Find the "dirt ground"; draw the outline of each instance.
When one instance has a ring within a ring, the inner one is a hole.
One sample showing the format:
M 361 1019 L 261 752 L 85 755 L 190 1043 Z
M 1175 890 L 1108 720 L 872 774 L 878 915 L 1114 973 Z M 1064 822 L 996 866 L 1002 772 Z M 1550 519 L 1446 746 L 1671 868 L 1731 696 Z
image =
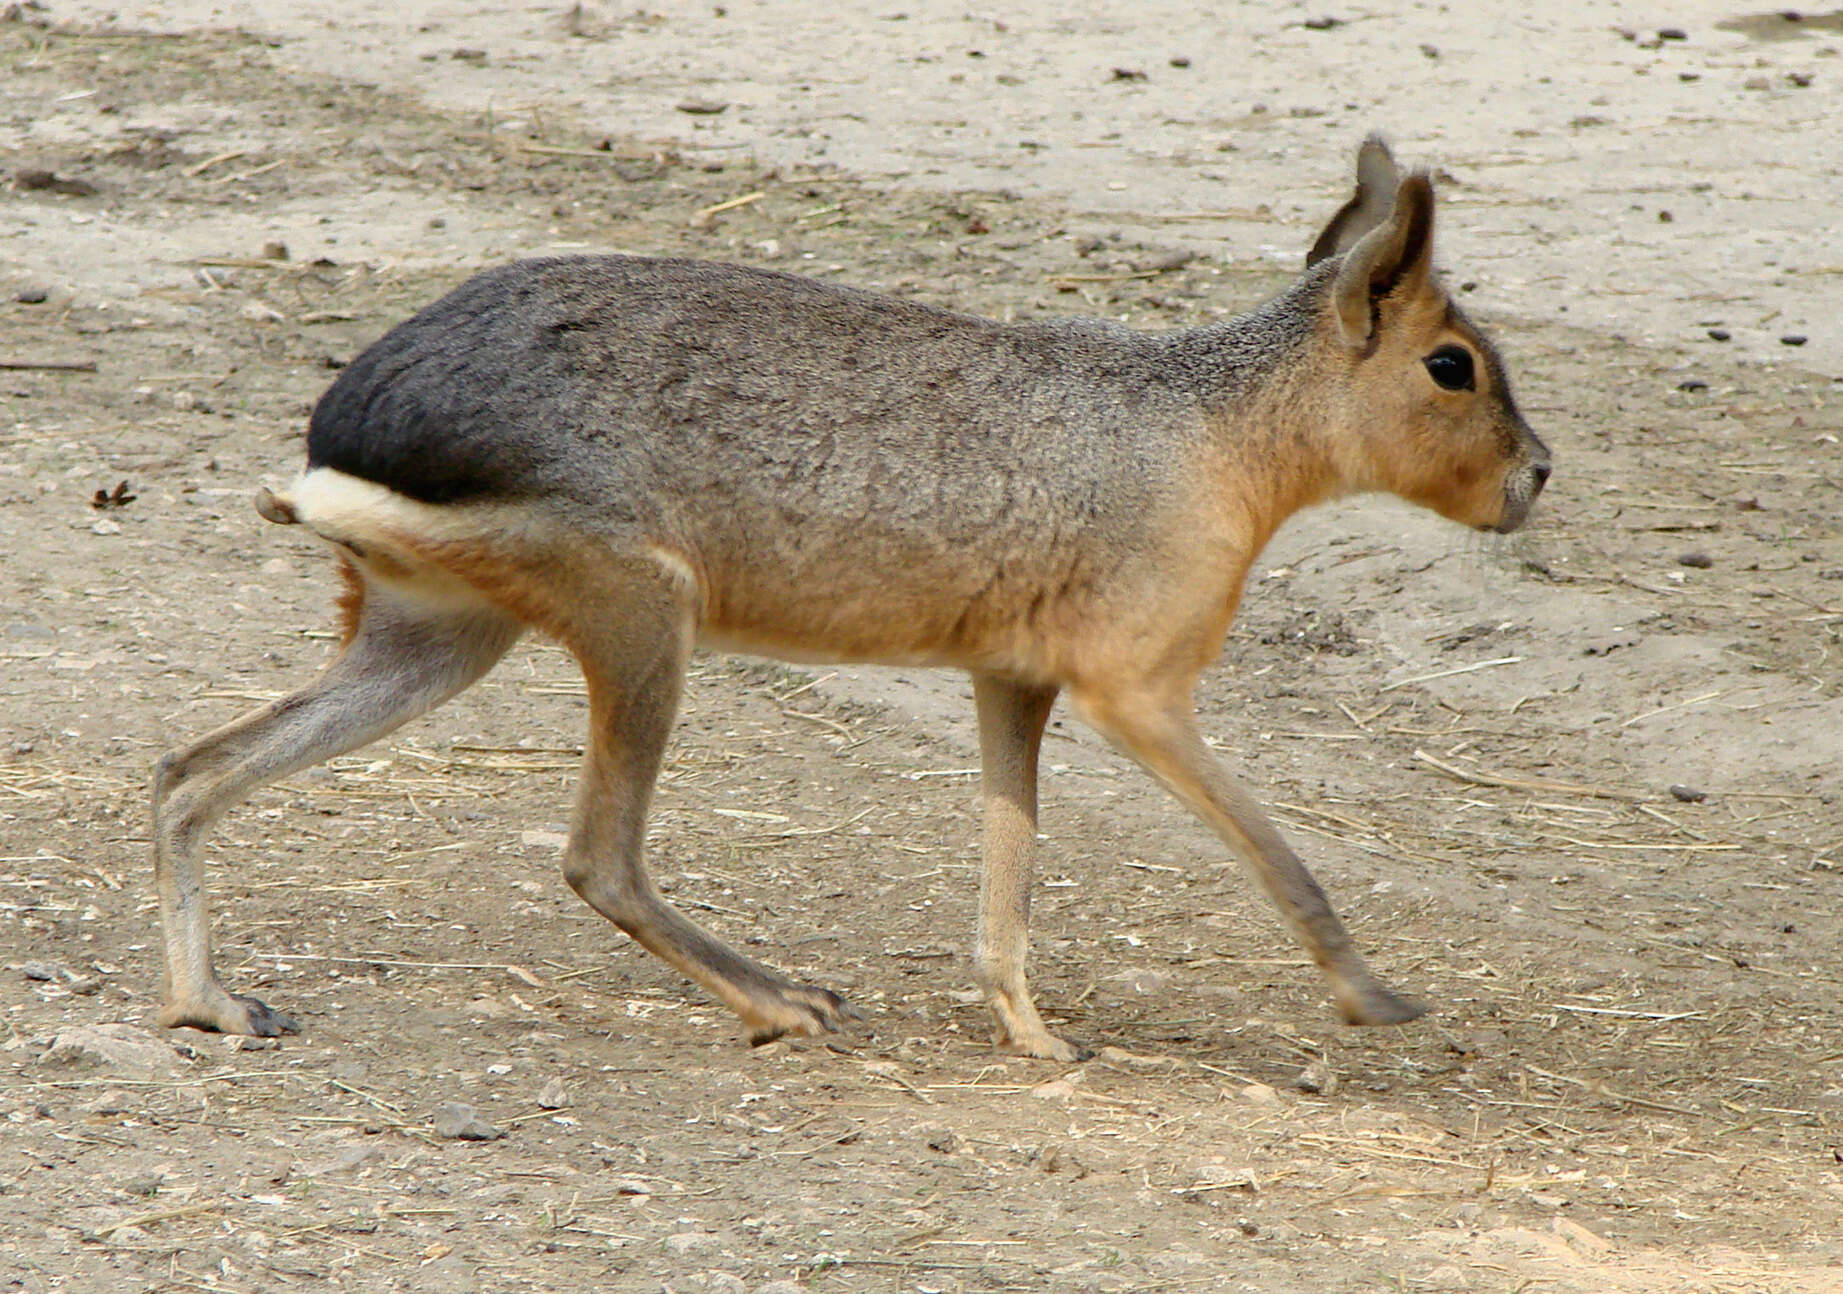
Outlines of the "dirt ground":
M 725 114 L 672 108 L 626 129 L 545 99 L 462 106 L 455 86 L 501 57 L 427 24 L 400 77 L 355 43 L 353 78 L 330 73 L 320 6 L 303 6 L 296 35 L 52 6 L 5 6 L 0 71 L 7 188 L 0 202 L 0 1290 L 1349 1291 L 1789 1293 L 1843 1287 L 1843 396 L 1833 267 L 1758 288 L 1746 330 L 1708 300 L 1751 254 L 1704 242 L 1688 294 L 1662 282 L 1628 316 L 1688 320 L 1673 337 L 1617 325 L 1626 296 L 1580 282 L 1565 314 L 1469 263 L 1468 221 L 1502 219 L 1469 167 L 1443 158 L 1452 277 L 1509 355 L 1526 412 L 1556 451 L 1557 473 L 1528 531 L 1488 543 L 1390 502 L 1349 503 L 1301 518 L 1275 541 L 1202 702 L 1209 732 L 1299 844 L 1382 974 L 1437 1007 L 1410 1027 L 1366 1033 L 1335 1025 L 1323 985 L 1213 838 L 1060 711 L 1047 746 L 1033 981 L 1052 1026 L 1103 1049 L 1078 1067 L 995 1056 L 967 967 L 978 863 L 970 703 L 958 678 L 699 658 L 653 824 L 654 862 L 678 904 L 768 961 L 845 993 L 866 1015 L 857 1033 L 749 1050 L 731 1018 L 580 905 L 556 874 L 585 704 L 568 658 L 532 641 L 469 694 L 380 744 L 255 796 L 209 846 L 220 972 L 303 1022 L 279 1044 L 162 1032 L 145 797 L 157 753 L 307 679 L 331 651 L 332 569 L 318 548 L 255 517 L 249 493 L 293 474 L 308 408 L 340 362 L 473 269 L 519 253 L 607 248 L 746 259 L 1002 316 L 1085 311 L 1156 329 L 1204 322 L 1273 291 L 1339 198 L 1362 114 L 1291 118 L 1298 189 L 1262 207 L 1227 183 L 1228 255 L 1206 250 L 1217 226 L 949 174 L 891 179 L 711 129 Z M 1727 70 L 1835 99 L 1837 15 L 1790 37 L 1759 17 Z M 509 33 L 565 61 L 671 29 L 675 15 L 563 5 Z M 1194 148 L 1257 140 L 1280 109 L 1191 126 Z M 1592 211 L 1554 233 L 1591 244 Z M 1763 193 L 1791 161 L 1763 160 Z

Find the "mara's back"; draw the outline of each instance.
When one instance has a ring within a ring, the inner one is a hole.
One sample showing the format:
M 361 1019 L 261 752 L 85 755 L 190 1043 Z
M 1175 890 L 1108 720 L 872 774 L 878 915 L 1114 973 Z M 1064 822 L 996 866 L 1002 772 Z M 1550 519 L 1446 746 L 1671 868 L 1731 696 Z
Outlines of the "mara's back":
M 827 508 L 849 507 L 874 491 L 877 511 L 930 503 L 879 485 L 879 473 L 927 470 L 980 481 L 1065 465 L 1069 455 L 1132 455 L 1136 433 L 1194 411 L 1197 394 L 1172 381 L 1159 337 L 1089 320 L 1018 326 L 786 274 L 717 263 L 610 256 L 525 261 L 481 274 L 386 335 L 347 367 L 315 408 L 308 436 L 309 466 L 329 466 L 427 502 L 599 492 L 638 472 L 670 473 L 645 483 L 675 491 L 739 490 L 763 472 L 782 508 L 806 490 L 828 496 Z

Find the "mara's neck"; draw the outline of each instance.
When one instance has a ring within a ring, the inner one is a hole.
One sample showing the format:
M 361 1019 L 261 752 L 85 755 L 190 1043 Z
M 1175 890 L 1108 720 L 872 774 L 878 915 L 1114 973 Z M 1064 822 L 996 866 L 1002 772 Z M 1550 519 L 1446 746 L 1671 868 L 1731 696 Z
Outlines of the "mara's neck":
M 1210 442 L 1208 455 L 1218 476 L 1219 497 L 1231 506 L 1253 557 L 1292 514 L 1348 490 L 1332 449 L 1334 438 L 1324 385 L 1312 371 L 1326 361 L 1317 325 L 1329 270 L 1316 268 L 1279 295 L 1252 310 L 1203 327 L 1172 334 L 1169 340 L 1179 369 L 1191 382 L 1206 413 Z

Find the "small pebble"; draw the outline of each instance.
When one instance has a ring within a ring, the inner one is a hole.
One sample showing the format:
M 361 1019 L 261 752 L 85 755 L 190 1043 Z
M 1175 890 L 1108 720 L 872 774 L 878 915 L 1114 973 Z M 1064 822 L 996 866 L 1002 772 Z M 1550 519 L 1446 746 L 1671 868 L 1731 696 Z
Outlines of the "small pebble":
M 929 1149 L 941 1154 L 952 1154 L 958 1151 L 964 1142 L 954 1129 L 942 1127 L 931 1132 L 927 1138 L 926 1143 Z
M 1712 340 L 1720 342 L 1729 341 L 1732 335 L 1729 330 L 1722 328 L 1711 328 L 1707 330 L 1707 336 Z
M 718 1247 L 722 1240 L 716 1233 L 700 1231 L 681 1231 L 665 1237 L 663 1245 L 667 1253 L 677 1257 L 682 1257 Z
M 49 294 L 47 289 L 40 287 L 29 287 L 19 291 L 15 297 L 16 302 L 23 304 L 41 304 L 48 300 Z
M 1683 29 L 1675 27 L 1667 27 L 1657 30 L 1657 36 L 1660 40 L 1671 41 L 1685 41 L 1689 38 L 1687 32 Z
M 1705 381 L 1698 379 L 1687 379 L 1677 383 L 1677 389 L 1687 392 L 1694 392 L 1706 390 L 1709 384 Z
M 1676 559 L 1678 564 L 1682 566 L 1699 569 L 1707 569 L 1713 566 L 1712 558 L 1708 554 L 1698 551 L 1691 551 L 1680 554 Z
M 1684 803 L 1700 803 L 1707 799 L 1706 792 L 1686 785 L 1674 784 L 1669 787 L 1670 794 L 1678 801 Z
M 537 1094 L 536 1101 L 541 1108 L 548 1110 L 557 1110 L 565 1108 L 570 1104 L 566 1089 L 561 1078 L 553 1075 L 543 1086 Z
M 1335 1074 L 1322 1064 L 1316 1062 L 1306 1066 L 1291 1080 L 1290 1085 L 1293 1089 L 1304 1093 L 1330 1095 L 1335 1093 L 1337 1085 Z
M 164 1180 L 163 1175 L 157 1171 L 133 1175 L 119 1182 L 118 1189 L 127 1194 L 144 1198 L 150 1198 L 158 1192 Z
M 1175 68 L 1183 69 L 1191 66 L 1191 60 L 1186 56 L 1180 56 L 1169 58 L 1169 65 Z
M 136 1108 L 136 1103 L 124 1089 L 110 1089 L 83 1108 L 89 1113 L 101 1115 L 113 1115 L 127 1113 Z
M 481 1118 L 472 1106 L 458 1102 L 445 1102 L 437 1109 L 433 1121 L 434 1130 L 438 1136 L 450 1139 L 474 1141 L 496 1140 L 505 1136 L 505 1132 Z
M 1801 334 L 1785 334 L 1779 339 L 1782 344 L 1792 347 L 1799 347 L 1807 344 L 1808 336 Z

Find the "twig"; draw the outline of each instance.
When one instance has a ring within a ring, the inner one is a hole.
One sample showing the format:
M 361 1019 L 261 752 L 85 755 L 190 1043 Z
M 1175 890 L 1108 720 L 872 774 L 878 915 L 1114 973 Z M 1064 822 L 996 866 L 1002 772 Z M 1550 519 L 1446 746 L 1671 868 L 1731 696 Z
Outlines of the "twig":
M 1378 689 L 1379 693 L 1384 693 L 1415 684 L 1489 668 L 1521 663 L 1525 658 L 1518 656 L 1509 656 L 1474 663 L 1399 680 L 1385 685 Z
M 1628 1095 L 1613 1090 L 1599 1083 L 1547 1071 L 1531 1065 L 1527 1067 L 1529 1072 L 1538 1076 L 1577 1087 L 1593 1095 L 1620 1102 L 1645 1108 L 1699 1118 L 1703 1117 L 1703 1112 L 1695 1109 Z
M 160 1210 L 134 1215 L 103 1227 L 92 1233 L 94 1239 L 105 1239 L 116 1231 L 194 1215 L 219 1209 L 225 1207 L 226 1201 L 216 1200 L 208 1202 Z
M 1642 794 L 1604 786 L 1566 783 L 1542 779 L 1510 777 L 1466 770 L 1447 763 L 1417 748 L 1413 753 L 1415 757 L 1456 780 L 1475 785 L 1556 794 L 1569 794 L 1637 803 L 1647 797 Z
M 194 177 L 220 164 L 245 156 L 246 150 L 240 149 L 234 149 L 216 154 L 186 169 L 183 173 L 186 177 Z
M 54 371 L 95 372 L 98 366 L 94 360 L 80 361 L 58 361 L 0 360 L 0 370 L 17 371 Z
M 286 164 L 287 159 L 278 159 L 249 170 L 213 179 L 210 183 L 214 185 L 224 185 L 252 178 L 276 169 Z
M 1053 286 L 1072 285 L 1087 283 L 1104 283 L 1155 278 L 1166 270 L 1146 270 L 1118 273 L 1078 275 L 1071 274 L 1054 276 L 1050 281 Z
M 1255 220 L 1266 221 L 1274 219 L 1272 211 L 1264 207 L 1203 210 L 1189 212 L 1151 213 L 1141 217 L 1150 222 L 1164 223 L 1207 220 Z
M 519 151 L 544 156 L 576 157 L 618 161 L 653 161 L 666 154 L 669 150 L 661 148 L 641 152 L 631 150 L 566 147 L 529 144 L 520 142 L 515 145 Z
M 1677 709 L 1684 708 L 1716 699 L 1727 694 L 1728 689 L 1721 689 L 1676 702 L 1637 714 L 1621 722 L 1618 726 L 1621 730 L 1645 719 Z
M 1551 1004 L 1551 1009 L 1587 1014 L 1639 1019 L 1662 1023 L 1686 1019 L 1706 1018 L 1706 1012 L 1696 1011 L 1677 1013 L 1658 1013 L 1616 1008 L 1603 1008 L 1558 1004 Z
M 694 227 L 700 227 L 708 223 L 715 215 L 761 201 L 767 196 L 766 190 L 759 190 L 748 194 L 701 208 L 694 212 L 687 222 Z

